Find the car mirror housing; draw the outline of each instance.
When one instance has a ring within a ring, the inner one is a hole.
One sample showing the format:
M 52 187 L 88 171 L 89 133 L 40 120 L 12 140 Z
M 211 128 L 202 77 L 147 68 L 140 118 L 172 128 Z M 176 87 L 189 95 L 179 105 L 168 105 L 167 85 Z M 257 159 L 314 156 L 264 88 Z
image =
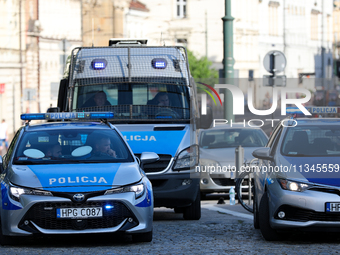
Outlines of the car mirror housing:
M 252 155 L 256 158 L 264 160 L 272 160 L 273 158 L 274 157 L 270 155 L 270 148 L 268 147 L 262 147 L 264 148 L 260 148 L 253 151 Z
M 142 164 L 152 163 L 157 161 L 159 160 L 159 156 L 156 153 L 152 152 L 143 152 L 141 155 L 140 159 Z
M 4 170 L 3 165 L 3 159 L 1 155 L 0 158 L 0 172 L 1 174 Z

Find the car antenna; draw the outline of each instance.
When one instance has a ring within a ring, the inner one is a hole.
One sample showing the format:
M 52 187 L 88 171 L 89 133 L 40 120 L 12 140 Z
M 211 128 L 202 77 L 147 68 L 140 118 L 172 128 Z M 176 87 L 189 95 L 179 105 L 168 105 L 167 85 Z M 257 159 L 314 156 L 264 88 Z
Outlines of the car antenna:
M 162 31 L 161 34 L 161 44 L 163 41 L 163 46 L 165 46 L 165 40 L 164 42 L 162 35 Z

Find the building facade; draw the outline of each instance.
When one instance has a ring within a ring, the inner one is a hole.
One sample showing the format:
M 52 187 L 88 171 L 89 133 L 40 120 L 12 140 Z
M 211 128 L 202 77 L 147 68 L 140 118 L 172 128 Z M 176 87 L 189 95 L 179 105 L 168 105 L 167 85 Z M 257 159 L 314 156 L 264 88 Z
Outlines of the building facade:
M 25 24 L 24 19 L 25 15 L 24 10 L 25 1 L 21 0 L 10 0 L 6 1 L 0 1 L 0 14 L 1 18 L 0 33 L 0 111 L 0 120 L 5 119 L 8 125 L 8 131 L 11 138 L 14 132 L 21 126 L 20 115 L 22 112 L 22 88 L 25 83 L 25 68 L 24 70 L 25 57 L 24 30 Z

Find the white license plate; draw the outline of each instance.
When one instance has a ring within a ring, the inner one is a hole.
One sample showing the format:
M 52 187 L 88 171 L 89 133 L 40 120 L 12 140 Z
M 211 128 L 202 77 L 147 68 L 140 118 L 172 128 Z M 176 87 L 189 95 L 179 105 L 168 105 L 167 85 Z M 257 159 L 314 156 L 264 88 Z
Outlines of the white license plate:
M 333 203 L 330 202 L 326 203 L 326 212 L 340 212 L 340 203 Z
M 57 208 L 57 218 L 91 218 L 102 217 L 102 207 L 92 207 L 88 208 Z

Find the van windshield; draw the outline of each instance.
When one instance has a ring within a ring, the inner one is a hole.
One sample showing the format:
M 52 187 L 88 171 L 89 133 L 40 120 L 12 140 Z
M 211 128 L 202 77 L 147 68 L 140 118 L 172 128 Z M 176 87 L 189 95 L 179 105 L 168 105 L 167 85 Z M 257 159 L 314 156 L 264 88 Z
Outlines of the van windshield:
M 95 86 L 90 79 L 79 80 L 75 82 L 74 92 L 72 106 L 72 111 L 83 111 L 87 112 L 100 111 L 109 111 L 114 112 L 114 121 L 161 122 L 185 122 L 190 120 L 190 105 L 188 88 L 180 78 L 177 84 L 174 84 L 173 77 L 171 84 L 163 83 L 116 83 L 103 80 L 99 85 L 97 78 Z

